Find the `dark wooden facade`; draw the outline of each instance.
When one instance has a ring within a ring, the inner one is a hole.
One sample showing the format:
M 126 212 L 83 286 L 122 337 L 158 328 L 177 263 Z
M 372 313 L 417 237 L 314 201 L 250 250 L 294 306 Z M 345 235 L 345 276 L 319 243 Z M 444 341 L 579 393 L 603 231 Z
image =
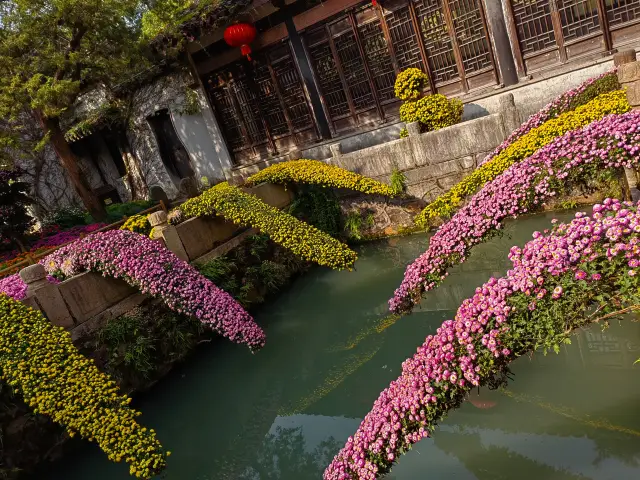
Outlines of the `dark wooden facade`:
M 521 76 L 532 73 L 585 57 L 602 55 L 624 46 L 640 37 L 640 0 L 506 0 L 507 20 L 511 31 L 513 51 L 518 72 Z
M 314 86 L 318 91 L 332 136 L 338 136 L 362 127 L 373 126 L 397 119 L 399 103 L 393 94 L 396 74 L 409 67 L 417 67 L 429 74 L 431 91 L 451 96 L 496 85 L 499 81 L 481 0 L 387 0 L 374 6 L 370 0 L 348 3 L 348 9 L 338 9 L 326 18 L 317 19 L 312 15 L 306 15 L 316 21 L 299 29 L 305 54 L 314 76 Z M 252 66 L 243 60 L 225 66 L 205 76 L 205 84 L 228 145 L 237 164 L 247 164 L 269 155 L 278 155 L 320 139 L 309 96 L 288 38 L 257 52 Z M 316 7 L 319 12 L 328 11 L 321 6 Z

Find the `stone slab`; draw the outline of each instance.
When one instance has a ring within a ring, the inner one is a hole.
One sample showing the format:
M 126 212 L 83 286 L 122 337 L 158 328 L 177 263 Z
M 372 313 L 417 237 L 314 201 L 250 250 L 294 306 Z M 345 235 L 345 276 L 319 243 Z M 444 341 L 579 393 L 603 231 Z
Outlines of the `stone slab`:
M 199 217 L 191 219 L 176 226 L 176 231 L 189 259 L 194 260 L 200 257 L 222 243 L 232 238 L 238 227 L 231 222 L 219 217 Z
M 265 183 L 254 187 L 243 189 L 248 193 L 255 195 L 264 202 L 278 209 L 282 209 L 288 206 L 293 199 L 293 195 L 291 191 L 286 189 L 284 186 Z
M 405 138 L 361 150 L 334 158 L 331 163 L 346 169 L 360 174 L 372 178 L 390 174 L 394 168 L 394 164 L 401 170 L 407 170 L 415 167 L 411 144 L 408 138 Z
M 74 342 L 81 341 L 94 334 L 102 328 L 111 320 L 120 317 L 140 305 L 150 297 L 137 293 L 128 297 L 76 327 L 71 330 L 71 337 Z
M 121 280 L 105 277 L 93 272 L 86 272 L 61 283 L 58 287 L 71 314 L 77 324 L 83 323 L 98 314 L 104 311 L 138 291 Z

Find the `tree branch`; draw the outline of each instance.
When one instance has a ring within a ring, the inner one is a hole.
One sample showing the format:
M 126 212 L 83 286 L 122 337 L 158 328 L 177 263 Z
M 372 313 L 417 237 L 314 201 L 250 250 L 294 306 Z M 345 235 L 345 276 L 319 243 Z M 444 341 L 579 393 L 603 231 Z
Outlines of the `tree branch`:
M 69 61 L 71 54 L 79 50 L 82 40 L 84 36 L 87 32 L 87 28 L 84 26 L 80 26 L 75 28 L 75 30 L 71 39 L 67 50 L 65 54 L 65 60 L 62 66 L 58 70 L 53 78 L 57 81 L 61 80 L 68 71 L 70 66 Z

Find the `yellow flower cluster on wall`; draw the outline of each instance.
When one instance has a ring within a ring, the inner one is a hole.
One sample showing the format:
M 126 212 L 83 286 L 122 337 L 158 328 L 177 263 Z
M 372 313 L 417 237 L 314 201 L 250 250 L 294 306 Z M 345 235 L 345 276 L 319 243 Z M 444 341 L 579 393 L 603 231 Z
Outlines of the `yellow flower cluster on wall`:
M 302 258 L 337 270 L 352 269 L 358 255 L 346 245 L 314 227 L 298 220 L 294 217 L 267 204 L 258 198 L 224 182 L 217 185 L 206 191 L 198 197 L 189 200 L 179 207 L 187 217 L 219 215 L 239 225 L 256 228 L 276 242 Z
M 491 160 L 479 167 L 455 186 L 428 205 L 415 219 L 417 225 L 427 228 L 430 219 L 438 217 L 447 217 L 451 215 L 466 197 L 474 193 L 486 183 L 494 179 L 514 164 L 529 156 L 558 137 L 568 132 L 585 126 L 610 114 L 621 114 L 630 110 L 624 90 L 618 90 L 600 95 L 590 102 L 573 110 L 560 115 L 531 130 L 516 140 Z
M 428 95 L 415 101 L 409 101 L 403 104 L 400 108 L 400 118 L 404 123 L 420 122 L 421 126 L 423 132 L 435 131 L 459 123 L 462 117 L 464 106 L 462 102 L 455 98 L 448 99 L 446 96 L 439 94 Z
M 95 441 L 108 456 L 109 460 L 116 462 L 125 461 L 130 465 L 130 473 L 137 478 L 146 479 L 151 478 L 165 467 L 168 453 L 164 454 L 154 431 L 142 427 L 136 420 L 140 413 L 128 407 L 131 399 L 119 393 L 117 385 L 105 374 L 99 371 L 93 362 L 79 353 L 73 344 L 70 335 L 62 328 L 53 326 L 42 314 L 0 293 L 0 379 L 10 385 L 16 392 L 21 393 L 26 403 L 36 413 L 48 416 L 55 422 L 64 426 L 71 437 L 78 435 L 91 441 Z
M 151 232 L 152 227 L 148 220 L 148 215 L 134 215 L 129 218 L 120 229 L 123 230 L 128 230 L 142 235 L 149 236 Z
M 247 181 L 247 185 L 256 185 L 262 183 L 284 184 L 293 183 L 302 183 L 319 185 L 324 187 L 349 189 L 367 194 L 391 196 L 397 194 L 390 186 L 383 183 L 339 167 L 315 160 L 303 159 L 279 163 L 271 166 L 250 177 Z

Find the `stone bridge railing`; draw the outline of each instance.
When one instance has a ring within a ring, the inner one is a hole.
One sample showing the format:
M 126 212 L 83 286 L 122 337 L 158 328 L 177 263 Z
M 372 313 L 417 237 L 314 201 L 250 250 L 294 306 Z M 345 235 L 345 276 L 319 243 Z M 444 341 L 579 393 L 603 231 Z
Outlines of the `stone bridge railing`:
M 22 301 L 33 308 L 41 310 L 51 323 L 69 330 L 74 341 L 80 340 L 103 326 L 111 319 L 119 316 L 139 305 L 148 298 L 121 280 L 105 277 L 97 273 L 87 272 L 73 277 L 59 284 L 52 284 L 47 281 L 44 266 L 37 264 L 21 270 L 20 276 L 28 286 L 27 297 Z M 199 263 L 207 261 L 225 253 L 235 247 L 248 235 L 256 232 L 253 230 L 241 229 L 220 217 L 193 218 L 176 226 L 168 225 L 166 212 L 158 212 L 151 215 L 149 220 L 155 228 L 154 236 L 184 261 Z M 275 208 L 283 208 L 289 205 L 293 195 L 282 187 L 268 184 L 244 190 L 251 193 Z

